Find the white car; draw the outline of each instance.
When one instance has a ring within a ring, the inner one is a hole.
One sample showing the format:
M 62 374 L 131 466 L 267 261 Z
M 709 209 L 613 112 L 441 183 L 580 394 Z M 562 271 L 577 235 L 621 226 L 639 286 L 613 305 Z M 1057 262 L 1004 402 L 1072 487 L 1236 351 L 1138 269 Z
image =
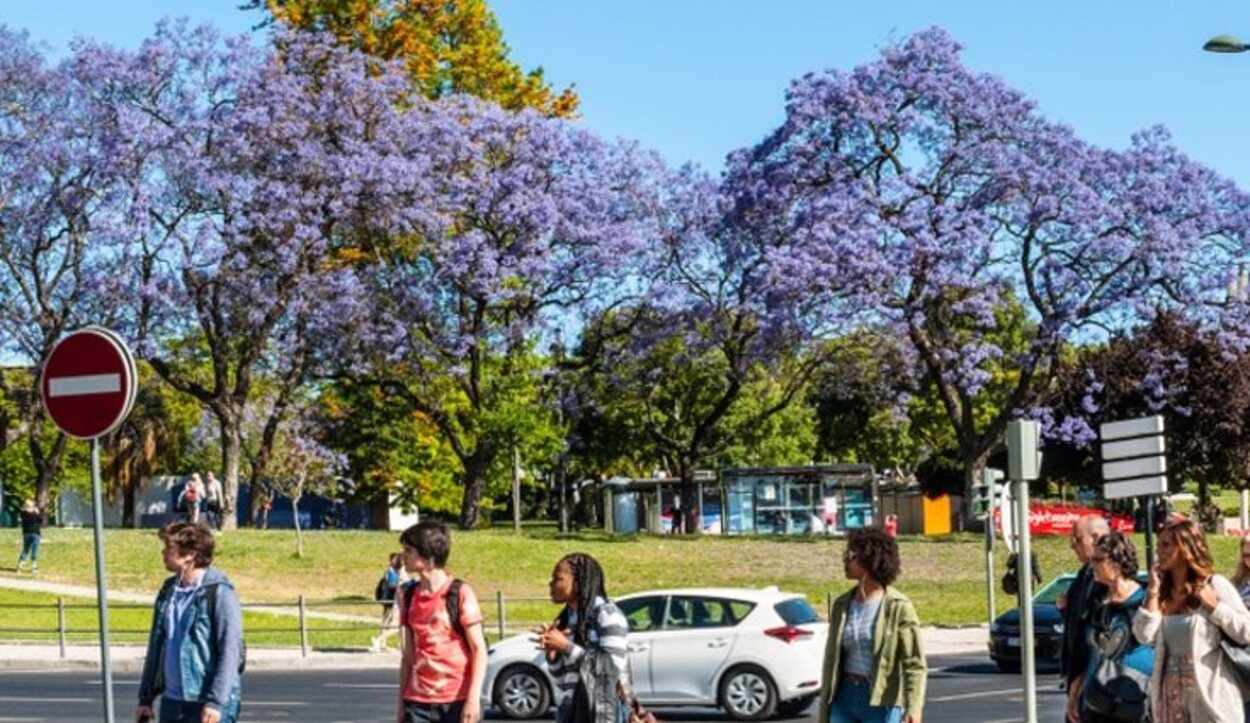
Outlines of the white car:
M 635 694 L 645 706 L 720 706 L 734 720 L 760 720 L 778 712 L 794 716 L 806 709 L 819 693 L 822 660 L 828 629 L 802 595 L 769 589 L 710 588 L 645 591 L 615 600 L 629 621 L 628 650 Z M 491 647 L 487 675 L 483 686 L 484 708 L 494 704 L 507 718 L 528 719 L 546 715 L 554 700 L 555 689 L 541 652 L 537 650 L 531 634 L 508 637 Z

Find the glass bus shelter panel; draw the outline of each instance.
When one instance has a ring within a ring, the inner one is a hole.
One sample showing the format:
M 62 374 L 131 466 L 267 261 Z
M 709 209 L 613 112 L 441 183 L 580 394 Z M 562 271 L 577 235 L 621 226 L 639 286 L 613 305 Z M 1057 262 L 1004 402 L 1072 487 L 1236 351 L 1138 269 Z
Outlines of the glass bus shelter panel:
M 744 533 L 749 534 L 755 532 L 755 517 L 756 513 L 754 491 L 756 480 L 752 478 L 739 478 L 726 485 L 727 533 Z
M 842 505 L 842 526 L 847 529 L 875 526 L 875 512 L 871 489 L 851 487 L 844 487 L 842 491 L 844 501 Z

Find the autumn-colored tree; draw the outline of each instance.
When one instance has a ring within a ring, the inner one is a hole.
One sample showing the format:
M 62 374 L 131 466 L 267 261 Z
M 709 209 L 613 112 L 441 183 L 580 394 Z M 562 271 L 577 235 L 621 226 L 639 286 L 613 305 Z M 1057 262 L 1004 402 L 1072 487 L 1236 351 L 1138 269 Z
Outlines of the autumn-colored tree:
M 525 72 L 508 57 L 510 51 L 496 18 L 484 0 L 249 0 L 244 9 L 265 9 L 272 19 L 302 30 L 328 32 L 344 43 L 377 58 L 403 61 L 415 86 L 427 97 L 434 99 L 461 92 L 492 101 L 510 110 L 532 108 L 549 117 L 574 117 L 580 100 L 571 87 L 557 93 L 546 83 L 541 67 Z

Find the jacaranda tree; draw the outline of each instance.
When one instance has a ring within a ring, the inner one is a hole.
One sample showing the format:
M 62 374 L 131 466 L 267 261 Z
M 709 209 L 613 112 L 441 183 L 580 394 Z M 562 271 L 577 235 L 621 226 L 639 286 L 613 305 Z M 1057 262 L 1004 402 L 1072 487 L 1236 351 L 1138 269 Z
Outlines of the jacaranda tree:
M 262 373 L 278 384 L 300 384 L 317 336 L 337 295 L 357 293 L 350 273 L 333 253 L 342 239 L 372 233 L 402 233 L 411 229 L 429 191 L 413 145 L 417 135 L 408 125 L 414 116 L 400 109 L 415 100 L 399 68 L 375 73 L 363 57 L 317 36 L 292 34 L 279 37 L 271 50 L 258 50 L 242 39 L 223 44 L 211 30 L 166 23 L 133 54 L 91 45 L 80 50 L 79 62 L 96 69 L 98 94 L 107 99 L 118 118 L 114 150 L 136 160 L 130 218 L 135 237 L 112 283 L 101 285 L 122 305 L 139 293 L 128 315 L 140 352 L 167 383 L 198 400 L 216 419 L 220 432 L 227 527 L 233 525 L 241 456 L 243 415 Z
M 774 292 L 794 297 L 853 292 L 858 304 L 910 342 L 922 373 L 935 384 L 961 453 L 969 485 L 991 451 L 1001 443 L 1007 422 L 1044 402 L 1051 392 L 1057 357 L 1067 342 L 1121 327 L 1155 305 L 1196 306 L 1224 293 L 1223 260 L 1239 257 L 1245 250 L 1244 196 L 1230 183 L 1178 153 L 1160 130 L 1139 134 L 1126 150 L 1099 149 L 1077 138 L 1069 128 L 1046 120 L 1029 100 L 996 77 L 969 70 L 960 60 L 960 45 L 940 29 L 920 33 L 856 69 L 808 74 L 790 86 L 785 123 L 756 147 L 733 156 L 728 174 L 753 202 L 787 224 L 792 241 L 787 273 L 776 275 Z M 995 311 L 1010 289 L 1025 305 L 1031 326 L 1023 348 L 1008 359 L 1015 380 L 995 402 L 997 413 L 979 418 L 976 399 L 989 378 L 988 363 L 1004 357 L 1005 350 L 991 340 Z
M 347 326 L 340 338 L 361 338 L 369 378 L 435 425 L 460 461 L 464 493 L 459 522 L 465 529 L 476 526 L 487 472 L 513 444 L 530 436 L 538 424 L 531 414 L 541 387 L 542 367 L 533 363 L 542 332 L 569 322 L 573 313 L 617 293 L 617 275 L 646 245 L 645 221 L 653 212 L 650 189 L 654 160 L 629 146 L 608 144 L 566 122 L 544 118 L 532 111 L 513 112 L 471 97 L 454 97 L 420 107 L 412 141 L 423 150 L 433 185 L 410 245 L 384 255 L 359 271 L 366 287 L 364 302 L 337 314 Z
M 32 364 L 22 388 L 11 388 L 7 380 L 17 377 L 0 374 L 0 394 L 18 401 L 14 422 L 0 428 L 0 451 L 17 431 L 24 439 L 35 475 L 35 497 L 41 508 L 46 509 L 65 449 L 66 437 L 50 427 L 39 398 L 40 365 L 63 335 L 89 322 L 106 322 L 109 309 L 91 305 L 90 293 L 119 236 L 115 211 L 121 196 L 121 170 L 102 138 L 112 130 L 111 121 L 90 96 L 90 74 L 72 59 L 51 65 L 30 43 L 25 35 L 0 27 L 0 354 Z

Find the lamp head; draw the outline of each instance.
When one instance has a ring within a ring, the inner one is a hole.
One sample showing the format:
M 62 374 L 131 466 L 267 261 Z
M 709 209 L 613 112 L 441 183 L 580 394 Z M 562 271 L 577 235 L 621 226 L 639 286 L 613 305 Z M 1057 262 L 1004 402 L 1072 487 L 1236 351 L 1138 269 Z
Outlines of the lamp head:
M 1250 49 L 1247 45 L 1234 36 L 1228 35 L 1220 35 L 1210 39 L 1204 44 L 1203 49 L 1208 52 L 1225 53 L 1235 53 L 1244 52 Z

